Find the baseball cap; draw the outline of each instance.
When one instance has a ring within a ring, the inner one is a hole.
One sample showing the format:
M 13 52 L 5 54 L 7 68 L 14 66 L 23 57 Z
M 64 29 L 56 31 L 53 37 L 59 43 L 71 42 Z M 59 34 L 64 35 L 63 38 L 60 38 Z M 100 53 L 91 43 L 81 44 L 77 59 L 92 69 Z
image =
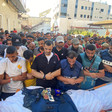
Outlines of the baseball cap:
M 108 43 L 104 43 L 100 46 L 109 47 L 109 44 Z
M 21 46 L 21 39 L 18 35 L 14 35 L 12 38 L 12 45 L 15 46 Z
M 76 45 L 80 43 L 79 40 L 80 39 L 74 38 L 73 37 L 72 43 Z
M 89 38 L 89 41 L 94 40 L 93 38 Z
M 64 44 L 64 38 L 62 36 L 58 36 L 56 39 L 56 42 L 60 43 L 58 42 L 63 42 Z

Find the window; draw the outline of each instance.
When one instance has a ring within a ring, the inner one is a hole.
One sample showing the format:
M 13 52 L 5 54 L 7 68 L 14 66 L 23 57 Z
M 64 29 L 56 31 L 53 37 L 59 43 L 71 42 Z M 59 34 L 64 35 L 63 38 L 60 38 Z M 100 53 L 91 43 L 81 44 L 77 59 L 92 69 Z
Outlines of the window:
M 67 4 L 61 4 L 62 7 L 67 7 Z
M 87 15 L 87 18 L 89 18 L 89 15 Z
M 74 14 L 74 17 L 78 16 L 76 15 L 78 14 Z
M 86 18 L 86 15 L 84 15 L 84 18 Z
M 87 6 L 85 6 L 85 10 L 87 10 Z
M 65 13 L 61 13 L 61 17 L 66 17 L 67 14 Z
M 80 17 L 82 18 L 83 16 L 81 13 Z
M 84 9 L 84 6 L 81 6 L 81 9 Z
M 91 7 L 88 7 L 88 10 L 91 10 Z
M 104 9 L 99 10 L 102 12 L 104 12 Z

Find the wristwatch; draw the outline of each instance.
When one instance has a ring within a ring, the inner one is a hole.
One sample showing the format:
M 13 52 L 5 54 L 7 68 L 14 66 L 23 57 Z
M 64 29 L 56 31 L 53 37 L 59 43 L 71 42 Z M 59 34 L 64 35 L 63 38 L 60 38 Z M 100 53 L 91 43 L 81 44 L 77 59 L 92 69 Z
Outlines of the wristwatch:
M 45 74 L 44 74 L 43 78 L 45 81 L 46 77 L 45 79 Z

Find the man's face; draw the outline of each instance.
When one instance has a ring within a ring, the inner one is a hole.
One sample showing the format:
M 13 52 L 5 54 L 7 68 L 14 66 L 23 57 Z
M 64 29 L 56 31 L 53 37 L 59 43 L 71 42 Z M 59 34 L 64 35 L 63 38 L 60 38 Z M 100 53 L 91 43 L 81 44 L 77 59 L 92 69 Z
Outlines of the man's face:
M 112 46 L 109 46 L 109 51 L 112 55 Z
M 16 62 L 18 54 L 17 53 L 17 52 L 12 53 L 14 54 L 8 54 L 6 55 L 9 60 L 13 63 Z
M 68 45 L 71 45 L 72 41 L 73 40 L 69 40 L 67 41 Z
M 103 46 L 101 47 L 103 51 L 104 50 L 108 48 L 104 46 Z
M 29 37 L 27 37 L 27 42 L 28 44 L 34 41 L 34 39 Z
M 76 57 L 75 57 L 72 59 L 68 57 L 67 58 L 68 62 L 70 65 L 70 67 L 73 67 L 74 63 L 75 65 Z
M 58 42 L 60 43 L 56 42 L 56 46 L 59 48 L 61 48 L 65 45 L 64 44 L 63 42 Z
M 8 46 L 12 46 L 12 41 L 7 41 L 7 44 Z
M 102 44 L 102 40 L 99 40 L 98 43 L 100 46 Z
M 53 45 L 47 46 L 45 43 L 44 47 L 44 51 L 46 56 L 49 56 L 51 54 L 53 47 Z
M 44 40 L 40 40 L 42 41 L 38 41 L 38 46 L 41 48 L 45 47 L 44 46 Z
M 51 39 L 51 35 L 49 34 L 47 34 L 46 37 L 49 41 Z
M 72 44 L 74 49 L 78 49 L 79 45 L 80 44 Z
M 35 47 L 35 43 L 31 42 L 28 46 L 28 47 L 30 50 L 34 50 L 36 46 Z
M 87 49 L 85 50 L 87 57 L 88 55 L 89 60 L 91 60 L 95 54 L 95 50 L 91 50 L 93 51 Z

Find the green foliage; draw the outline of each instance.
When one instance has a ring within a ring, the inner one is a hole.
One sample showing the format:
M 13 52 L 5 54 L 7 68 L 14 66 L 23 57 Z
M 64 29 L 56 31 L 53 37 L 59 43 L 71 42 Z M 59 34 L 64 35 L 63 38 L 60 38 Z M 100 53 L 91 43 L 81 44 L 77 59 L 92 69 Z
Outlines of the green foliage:
M 91 32 L 87 30 L 81 30 L 83 29 L 79 30 L 81 29 L 76 29 L 74 30 L 69 30 L 68 33 L 70 34 L 74 34 L 72 35 L 77 34 L 81 34 L 85 36 L 85 35 L 89 36 L 89 34 L 91 38 L 95 33 L 96 32 Z M 96 35 L 99 36 L 99 34 Z

